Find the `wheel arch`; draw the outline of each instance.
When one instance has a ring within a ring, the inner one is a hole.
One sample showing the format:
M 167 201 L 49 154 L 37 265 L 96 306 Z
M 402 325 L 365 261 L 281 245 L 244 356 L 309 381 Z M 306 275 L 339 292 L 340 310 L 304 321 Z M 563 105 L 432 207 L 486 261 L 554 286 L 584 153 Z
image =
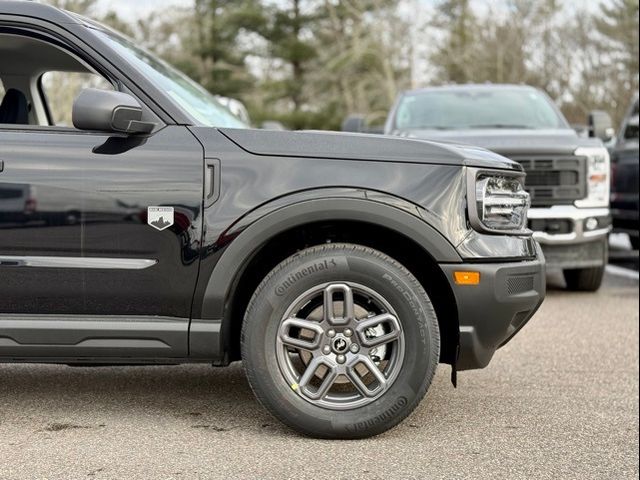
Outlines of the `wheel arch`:
M 216 319 L 220 321 L 220 351 L 226 362 L 239 359 L 239 337 L 245 309 L 251 296 L 264 276 L 281 261 L 299 250 L 328 241 L 347 241 L 379 249 L 402 263 L 416 276 L 432 299 L 446 338 L 456 346 L 442 349 L 441 359 L 447 363 L 454 363 L 458 337 L 457 307 L 448 283 L 437 262 L 456 263 L 462 261 L 454 247 L 436 229 L 421 218 L 418 207 L 412 203 L 376 192 L 374 201 L 366 198 L 363 191 L 341 192 L 339 197 L 327 197 L 327 189 L 313 193 L 319 196 L 311 199 L 306 191 L 303 199 L 279 201 L 267 204 L 250 214 L 224 235 L 233 239 L 220 257 L 207 283 L 202 305 L 202 319 Z M 371 239 L 371 234 L 384 241 Z M 437 282 L 429 282 L 435 275 Z

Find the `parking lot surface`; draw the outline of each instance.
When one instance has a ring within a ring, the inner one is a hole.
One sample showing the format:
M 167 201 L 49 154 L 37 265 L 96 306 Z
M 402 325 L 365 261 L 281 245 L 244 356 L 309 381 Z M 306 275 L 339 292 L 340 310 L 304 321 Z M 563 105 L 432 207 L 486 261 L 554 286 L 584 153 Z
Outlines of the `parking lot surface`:
M 218 478 L 379 479 L 404 478 L 428 479 L 475 478 L 481 479 L 638 478 L 638 280 L 609 274 L 602 290 L 596 294 L 566 293 L 557 287 L 558 281 L 553 279 L 547 300 L 529 325 L 496 355 L 487 369 L 459 374 L 459 388 L 454 391 L 449 382 L 449 368 L 442 365 L 426 398 L 414 413 L 397 428 L 379 437 L 361 441 L 321 441 L 300 437 L 274 420 L 255 402 L 239 363 L 220 370 L 201 365 L 163 367 L 85 368 L 39 365 L 0 365 L 0 479 L 210 479 Z

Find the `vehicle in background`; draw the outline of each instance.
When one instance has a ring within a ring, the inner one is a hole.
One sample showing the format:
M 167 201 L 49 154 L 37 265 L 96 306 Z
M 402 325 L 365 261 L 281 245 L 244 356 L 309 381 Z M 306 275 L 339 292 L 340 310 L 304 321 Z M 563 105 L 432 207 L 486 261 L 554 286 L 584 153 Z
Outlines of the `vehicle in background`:
M 608 255 L 607 236 L 612 227 L 609 206 L 609 154 L 602 142 L 612 135 L 611 120 L 605 112 L 595 111 L 589 116 L 590 138 L 580 137 L 547 95 L 538 89 L 525 85 L 469 84 L 418 89 L 400 94 L 389 114 L 384 129 L 384 134 L 469 144 L 486 148 L 521 163 L 527 174 L 525 187 L 531 196 L 532 207 L 529 213 L 529 225 L 544 251 L 549 269 L 562 269 L 569 290 L 594 291 L 600 287 Z
M 614 231 L 628 233 L 634 250 L 638 250 L 639 246 L 639 141 L 638 135 L 639 121 L 638 97 L 636 96 L 622 124 L 611 154 L 611 208 Z
M 233 98 L 216 95 L 215 98 L 219 103 L 225 107 L 235 116 L 248 125 L 256 125 L 251 120 L 248 110 L 242 102 Z M 283 131 L 288 129 L 280 122 L 276 120 L 266 120 L 257 125 L 257 128 L 268 130 L 279 130 Z
M 33 217 L 35 202 L 31 194 L 32 188 L 29 184 L 13 183 L 4 183 L 0 182 L 0 229 L 3 225 L 16 224 L 27 224 Z
M 229 110 L 233 114 L 245 123 L 249 124 L 251 123 L 250 116 L 246 107 L 242 102 L 234 98 L 217 95 L 216 94 L 215 98 L 218 102 Z
M 29 184 L 0 182 L 0 229 L 9 227 L 13 228 L 17 224 L 25 226 L 46 225 L 50 226 L 75 225 L 81 223 L 116 222 L 126 218 L 135 217 L 139 209 L 134 206 L 127 205 L 107 195 L 43 186 L 36 186 Z
M 366 116 L 361 114 L 351 114 L 344 119 L 341 125 L 341 130 L 347 132 L 369 133 L 374 134 L 384 134 L 384 125 L 369 125 L 369 123 Z

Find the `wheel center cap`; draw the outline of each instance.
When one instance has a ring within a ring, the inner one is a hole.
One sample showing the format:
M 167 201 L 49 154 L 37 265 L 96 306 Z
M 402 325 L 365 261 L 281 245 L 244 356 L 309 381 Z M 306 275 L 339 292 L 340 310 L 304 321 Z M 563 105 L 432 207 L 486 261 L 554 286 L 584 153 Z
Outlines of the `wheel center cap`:
M 335 353 L 341 354 L 345 353 L 348 349 L 349 347 L 349 343 L 345 338 L 341 337 L 338 337 L 333 340 L 332 344 L 332 348 Z

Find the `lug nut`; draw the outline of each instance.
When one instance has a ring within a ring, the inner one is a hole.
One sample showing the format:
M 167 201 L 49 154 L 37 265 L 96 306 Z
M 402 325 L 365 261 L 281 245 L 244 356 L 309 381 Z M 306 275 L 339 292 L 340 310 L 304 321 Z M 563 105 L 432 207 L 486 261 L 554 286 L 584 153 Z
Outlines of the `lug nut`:
M 346 357 L 343 355 L 338 355 L 336 358 L 336 360 L 337 362 L 342 364 L 343 363 L 346 361 Z
M 333 338 L 336 334 L 335 330 L 331 329 L 327 332 L 328 337 Z
M 326 355 L 330 354 L 331 352 L 330 346 L 326 345 L 325 347 L 324 345 L 322 352 Z
M 344 330 L 344 334 L 347 338 L 348 337 L 352 336 L 353 333 L 351 329 L 348 328 Z
M 353 353 L 357 353 L 359 350 L 359 345 L 355 343 L 352 343 L 350 347 L 350 351 Z

